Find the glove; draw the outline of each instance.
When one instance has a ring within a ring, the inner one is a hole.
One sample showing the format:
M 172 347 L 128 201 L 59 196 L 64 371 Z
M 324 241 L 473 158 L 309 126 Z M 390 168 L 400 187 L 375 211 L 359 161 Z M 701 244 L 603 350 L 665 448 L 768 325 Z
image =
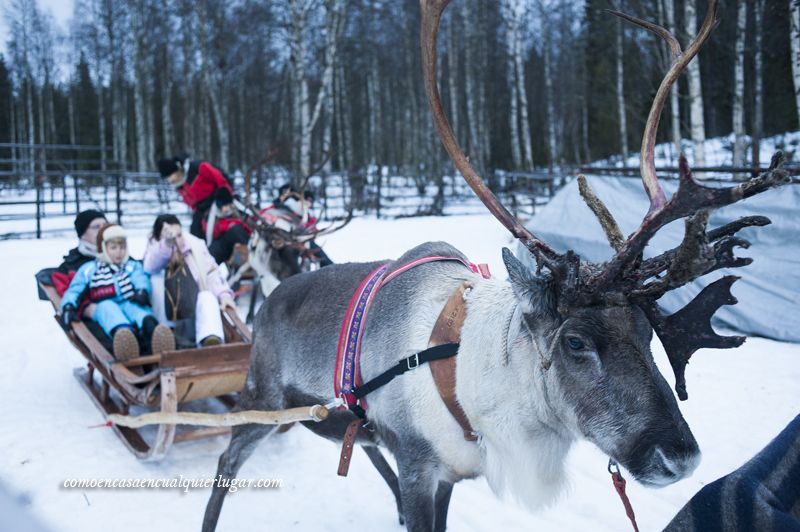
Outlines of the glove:
M 235 301 L 227 294 L 223 294 L 220 298 L 220 308 L 223 312 L 227 307 L 235 311 L 236 307 Z
M 135 292 L 131 298 L 131 301 L 136 303 L 142 306 L 150 306 L 150 297 L 147 291 L 143 289 L 140 289 L 135 291 Z
M 64 329 L 68 330 L 71 322 L 75 322 L 79 320 L 75 306 L 71 304 L 67 304 L 63 309 L 61 315 L 61 323 Z

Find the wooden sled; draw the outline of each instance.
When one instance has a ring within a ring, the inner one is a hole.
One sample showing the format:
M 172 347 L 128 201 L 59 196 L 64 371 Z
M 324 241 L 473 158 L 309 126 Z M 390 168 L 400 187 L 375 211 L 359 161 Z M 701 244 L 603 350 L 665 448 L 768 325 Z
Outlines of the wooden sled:
M 243 389 L 248 370 L 252 337 L 250 331 L 234 311 L 228 309 L 222 314 L 226 343 L 217 346 L 161 352 L 122 362 L 117 361 L 110 352 L 83 321 L 75 322 L 66 334 L 70 341 L 87 359 L 87 368 L 76 368 L 74 376 L 104 415 L 115 414 L 128 415 L 132 405 L 163 412 L 177 412 L 181 405 L 198 399 L 215 398 L 228 410 L 234 405 L 236 393 Z M 222 435 L 231 432 L 229 427 L 182 428 L 178 431 L 173 423 L 158 425 L 155 436 L 148 436 L 147 431 L 115 425 L 111 427 L 130 451 L 142 460 L 158 460 L 164 457 L 174 443 Z M 54 287 L 47 284 L 37 275 L 41 298 L 49 300 L 55 309 L 55 318 L 60 327 L 60 297 Z M 147 370 L 142 376 L 131 371 L 133 366 L 144 366 Z

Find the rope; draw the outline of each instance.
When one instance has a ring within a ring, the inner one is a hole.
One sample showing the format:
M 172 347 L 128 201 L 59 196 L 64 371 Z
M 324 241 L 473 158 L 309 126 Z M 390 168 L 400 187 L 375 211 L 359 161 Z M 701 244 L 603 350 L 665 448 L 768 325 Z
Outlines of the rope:
M 622 476 L 617 464 L 613 459 L 609 459 L 608 470 L 612 477 L 612 481 L 615 489 L 623 503 L 627 515 L 632 525 L 635 532 L 639 532 L 632 506 L 628 497 L 625 491 L 626 483 L 625 479 Z M 611 469 L 615 467 L 615 471 Z

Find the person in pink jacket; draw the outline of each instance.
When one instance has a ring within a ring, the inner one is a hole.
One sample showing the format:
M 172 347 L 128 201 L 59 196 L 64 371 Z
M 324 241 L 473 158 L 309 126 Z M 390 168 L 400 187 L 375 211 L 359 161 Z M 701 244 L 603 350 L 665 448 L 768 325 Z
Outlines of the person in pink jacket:
M 163 319 L 174 326 L 179 347 L 207 346 L 221 344 L 224 338 L 222 319 L 219 310 L 227 308 L 235 309 L 234 295 L 202 239 L 183 232 L 181 224 L 176 215 L 166 214 L 157 217 L 143 257 L 144 270 L 153 276 L 154 296 L 154 311 Z M 158 276 L 163 275 L 164 298 L 157 294 Z M 162 314 L 159 307 L 162 302 L 164 306 Z

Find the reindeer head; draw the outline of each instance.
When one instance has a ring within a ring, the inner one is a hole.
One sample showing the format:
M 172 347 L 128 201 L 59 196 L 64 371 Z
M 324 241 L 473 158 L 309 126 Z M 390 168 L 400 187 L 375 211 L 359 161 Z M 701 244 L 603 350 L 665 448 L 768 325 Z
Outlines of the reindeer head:
M 346 218 L 338 223 L 334 223 L 324 228 L 311 231 L 300 231 L 288 221 L 274 217 L 269 219 L 250 204 L 244 204 L 241 209 L 246 212 L 245 221 L 254 231 L 248 244 L 249 252 L 248 260 L 253 269 L 261 276 L 262 291 L 266 296 L 283 280 L 302 271 L 302 262 L 305 257 L 314 260 L 312 251 L 306 245 L 319 236 L 332 234 L 346 226 L 352 220 L 352 208 L 348 212 Z
M 655 173 L 654 150 L 660 114 L 671 86 L 708 38 L 715 23 L 716 0 L 710 0 L 706 17 L 697 37 L 684 52 L 676 40 L 666 29 L 621 13 L 613 13 L 666 39 L 672 52 L 672 64 L 658 90 L 648 116 L 641 149 L 641 174 L 651 207 L 638 229 L 625 239 L 608 210 L 581 177 L 579 183 L 583 198 L 598 218 L 616 254 L 608 263 L 583 262 L 571 249 L 560 254 L 521 225 L 485 185 L 460 148 L 445 116 L 436 84 L 436 42 L 440 18 L 450 0 L 422 0 L 422 52 L 426 91 L 438 132 L 455 165 L 492 214 L 532 253 L 538 265 L 536 273 L 529 271 L 506 249 L 504 257 L 525 323 L 535 343 L 542 338 L 544 343 L 535 347 L 541 356 L 548 388 L 570 411 L 569 419 L 561 420 L 629 469 L 643 484 L 666 485 L 690 474 L 699 460 L 699 449 L 664 378 L 658 372 L 648 346 L 655 330 L 667 353 L 676 377 L 675 390 L 682 401 L 687 398 L 684 370 L 690 356 L 701 347 L 730 348 L 742 344 L 743 336 L 720 337 L 711 327 L 710 318 L 721 305 L 737 303 L 729 288 L 738 277 L 727 275 L 711 283 L 684 308 L 670 316 L 663 316 L 656 301 L 663 295 L 717 269 L 744 266 L 752 260 L 734 257 L 733 247 L 749 247 L 749 242 L 735 235 L 742 227 L 768 225 L 766 217 L 746 217 L 711 231 L 706 228 L 710 211 L 790 181 L 782 167 L 783 154 L 776 154 L 767 173 L 732 188 L 708 188 L 694 181 L 685 159 L 680 157 L 680 189 L 667 201 Z M 643 249 L 660 228 L 677 219 L 685 219 L 686 232 L 680 246 L 649 259 L 642 259 Z

